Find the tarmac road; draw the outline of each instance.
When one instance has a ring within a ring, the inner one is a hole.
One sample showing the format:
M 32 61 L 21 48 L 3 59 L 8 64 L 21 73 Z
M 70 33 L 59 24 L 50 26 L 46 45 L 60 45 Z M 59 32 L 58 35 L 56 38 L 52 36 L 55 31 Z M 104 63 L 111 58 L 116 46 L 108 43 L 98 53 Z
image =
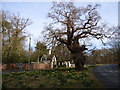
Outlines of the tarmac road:
M 98 81 L 99 79 L 101 83 L 107 88 L 120 88 L 120 68 L 119 70 L 117 66 L 119 65 L 115 64 L 111 64 L 109 65 L 100 65 L 93 69 L 93 71 L 95 75 L 98 79 Z

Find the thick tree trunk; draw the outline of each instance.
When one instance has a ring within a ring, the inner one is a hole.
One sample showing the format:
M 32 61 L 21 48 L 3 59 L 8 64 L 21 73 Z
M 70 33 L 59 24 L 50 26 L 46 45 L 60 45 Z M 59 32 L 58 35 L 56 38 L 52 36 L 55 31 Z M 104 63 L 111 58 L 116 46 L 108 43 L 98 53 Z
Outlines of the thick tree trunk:
M 85 56 L 83 52 L 84 50 L 88 50 L 87 49 L 85 46 L 85 45 L 80 46 L 79 42 L 78 41 L 77 39 L 76 42 L 75 40 L 72 44 L 68 44 L 67 47 L 68 49 L 71 53 L 72 58 L 75 64 L 75 69 L 78 70 L 83 70 L 85 61 Z
M 85 61 L 85 57 L 83 53 L 81 52 L 79 53 L 70 53 L 72 54 L 72 58 L 75 64 L 75 69 L 78 70 L 83 70 L 84 68 Z

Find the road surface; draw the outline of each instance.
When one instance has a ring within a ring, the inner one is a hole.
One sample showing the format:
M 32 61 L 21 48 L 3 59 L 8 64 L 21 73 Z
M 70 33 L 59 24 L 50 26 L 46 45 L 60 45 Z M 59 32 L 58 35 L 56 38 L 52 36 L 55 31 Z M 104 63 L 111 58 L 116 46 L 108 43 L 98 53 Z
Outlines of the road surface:
M 110 64 L 112 65 L 100 65 L 93 69 L 95 75 L 98 79 L 98 81 L 99 79 L 101 83 L 107 88 L 120 88 L 120 68 L 119 70 L 117 66 L 119 65 L 115 64 Z

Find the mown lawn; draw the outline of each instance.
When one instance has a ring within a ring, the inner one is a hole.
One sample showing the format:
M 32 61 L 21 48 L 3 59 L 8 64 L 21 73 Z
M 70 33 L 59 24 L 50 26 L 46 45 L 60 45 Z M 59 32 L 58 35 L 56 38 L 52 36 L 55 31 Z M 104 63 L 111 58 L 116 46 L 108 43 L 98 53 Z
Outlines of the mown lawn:
M 102 88 L 102 86 L 100 82 L 96 79 L 92 71 L 92 68 L 94 67 L 86 67 L 84 71 L 77 71 L 72 68 L 60 68 L 56 69 L 42 70 L 26 72 L 16 72 L 7 74 L 3 74 L 2 79 L 3 79 L 3 83 L 2 84 L 3 88 L 97 88 L 95 87 L 100 88 Z

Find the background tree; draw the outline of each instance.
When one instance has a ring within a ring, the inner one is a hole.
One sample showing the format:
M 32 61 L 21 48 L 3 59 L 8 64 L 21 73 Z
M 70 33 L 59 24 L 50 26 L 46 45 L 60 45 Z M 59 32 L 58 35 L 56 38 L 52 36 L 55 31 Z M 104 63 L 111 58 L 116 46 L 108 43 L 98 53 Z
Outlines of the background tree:
M 113 53 L 112 51 L 111 53 L 111 48 L 105 48 L 101 49 L 98 49 L 91 52 L 91 54 L 89 54 L 88 58 L 87 56 L 87 63 L 90 64 L 111 64 L 115 63 L 115 58 L 116 58 L 114 54 Z
M 110 30 L 114 31 L 113 36 L 109 39 L 108 44 L 110 45 L 111 51 L 116 58 L 114 58 L 114 61 L 117 61 L 120 66 L 120 26 L 117 27 L 110 28 L 112 29 Z
M 105 37 L 105 25 L 100 23 L 100 20 L 101 18 L 97 10 L 100 5 L 99 4 L 91 5 L 90 4 L 85 7 L 76 7 L 73 2 L 64 2 L 66 3 L 59 2 L 61 3 L 54 2 L 50 12 L 49 14 L 48 12 L 48 16 L 51 20 L 52 18 L 52 23 L 49 24 L 46 28 L 46 33 L 45 37 L 50 40 L 48 41 L 54 42 L 56 40 L 66 45 L 66 46 L 71 53 L 72 58 L 74 61 L 75 65 L 75 69 L 79 70 L 82 69 L 85 62 L 85 57 L 83 52 L 86 50 L 87 50 L 86 45 L 81 43 L 81 41 L 87 38 L 91 38 L 91 37 L 102 40 L 103 37 Z
M 21 18 L 19 14 L 10 14 L 9 12 L 3 11 L 2 12 L 2 37 L 3 35 L 2 42 L 2 49 L 3 63 L 11 63 L 20 62 L 20 60 L 24 59 L 21 57 L 26 55 L 24 54 L 23 56 L 23 52 L 24 53 L 26 52 L 24 46 L 25 48 L 25 41 L 26 35 L 24 34 L 25 32 L 25 28 L 31 24 L 31 23 L 30 19 Z
M 37 61 L 39 57 L 39 60 L 43 55 L 47 55 L 48 54 L 48 50 L 47 47 L 44 42 L 42 42 L 38 41 L 36 44 L 35 50 L 32 55 L 31 58 L 32 61 Z
M 52 56 L 55 55 L 56 55 L 58 61 L 70 61 L 71 59 L 70 52 L 67 48 L 66 45 L 65 45 L 62 43 L 58 44 L 58 45 L 53 47 L 52 50 Z

